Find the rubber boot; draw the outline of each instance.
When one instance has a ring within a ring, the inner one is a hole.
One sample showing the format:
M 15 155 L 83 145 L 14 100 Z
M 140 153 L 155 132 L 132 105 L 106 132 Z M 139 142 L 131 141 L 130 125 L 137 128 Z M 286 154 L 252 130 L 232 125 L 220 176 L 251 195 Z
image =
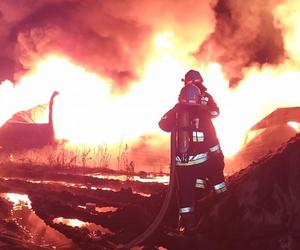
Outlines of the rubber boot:
M 178 230 L 179 233 L 183 235 L 187 235 L 192 233 L 195 229 L 196 224 L 195 221 L 195 216 L 193 212 L 188 212 L 190 213 L 183 213 L 179 215 Z

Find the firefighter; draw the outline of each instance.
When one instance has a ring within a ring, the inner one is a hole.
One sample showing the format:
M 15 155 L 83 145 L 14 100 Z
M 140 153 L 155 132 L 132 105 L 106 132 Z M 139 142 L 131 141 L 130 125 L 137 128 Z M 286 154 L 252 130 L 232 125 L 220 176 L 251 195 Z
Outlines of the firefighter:
M 159 122 L 160 129 L 170 133 L 174 128 L 176 131 L 176 169 L 175 169 L 178 187 L 177 191 L 179 206 L 179 230 L 182 232 L 189 232 L 195 227 L 195 192 L 197 188 L 204 189 L 208 181 L 216 193 L 221 193 L 226 191 L 226 187 L 223 174 L 224 164 L 224 157 L 211 119 L 219 115 L 219 109 L 211 96 L 203 84 L 203 79 L 199 72 L 194 70 L 191 70 L 186 73 L 184 78 L 185 86 L 181 89 L 177 104 L 163 116 Z

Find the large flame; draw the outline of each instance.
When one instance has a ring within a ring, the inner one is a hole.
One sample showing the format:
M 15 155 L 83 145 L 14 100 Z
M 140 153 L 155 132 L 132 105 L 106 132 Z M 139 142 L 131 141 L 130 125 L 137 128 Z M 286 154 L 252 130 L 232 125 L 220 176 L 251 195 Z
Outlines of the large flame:
M 14 86 L 10 81 L 3 82 L 0 87 L 0 126 L 14 113 L 48 101 L 51 94 L 55 89 L 61 94 L 56 98 L 54 108 L 54 124 L 56 137 L 65 139 L 75 144 L 82 143 L 90 145 L 109 144 L 115 144 L 123 140 L 131 141 L 144 134 L 159 133 L 162 139 L 167 137 L 159 129 L 157 123 L 161 116 L 176 103 L 179 91 L 182 86 L 180 80 L 185 72 L 191 67 L 200 70 L 203 75 L 208 90 L 214 97 L 220 108 L 221 115 L 214 120 L 218 135 L 225 155 L 229 157 L 234 154 L 240 149 L 247 131 L 258 121 L 278 107 L 299 106 L 300 104 L 298 80 L 300 76 L 299 69 L 299 51 L 298 47 L 300 34 L 299 27 L 299 12 L 293 12 L 293 1 L 285 1 L 284 5 L 279 5 L 274 11 L 276 23 L 285 30 L 284 38 L 285 48 L 290 57 L 280 65 L 276 67 L 267 66 L 261 67 L 251 66 L 244 74 L 244 79 L 235 89 L 230 89 L 227 80 L 222 71 L 222 66 L 214 62 L 204 65 L 197 64 L 192 57 L 181 54 L 181 49 L 185 45 L 175 38 L 172 28 L 156 35 L 153 39 L 153 45 L 155 49 L 148 53 L 148 61 L 143 70 L 142 79 L 132 84 L 129 90 L 122 94 L 113 92 L 110 79 L 106 79 L 92 72 L 85 70 L 83 65 L 78 65 L 60 55 L 49 55 L 42 60 Z
M 1 98 L 1 124 L 17 111 L 24 110 L 39 104 L 48 102 L 51 94 L 54 90 L 60 91 L 60 95 L 56 97 L 54 109 L 54 124 L 56 137 L 66 139 L 73 143 L 81 143 L 98 145 L 104 143 L 115 143 L 121 140 L 128 140 L 133 139 L 145 133 L 158 131 L 157 123 L 162 113 L 176 100 L 176 96 L 180 86 L 180 82 L 176 87 L 176 82 L 180 76 L 171 72 L 177 72 L 181 65 L 170 57 L 165 57 L 149 66 L 141 82 L 133 84 L 131 89 L 123 95 L 113 94 L 109 80 L 87 71 L 83 68 L 60 56 L 50 55 L 40 62 L 30 73 L 26 74 L 16 86 L 6 80 L 1 86 L 1 94 L 6 98 Z

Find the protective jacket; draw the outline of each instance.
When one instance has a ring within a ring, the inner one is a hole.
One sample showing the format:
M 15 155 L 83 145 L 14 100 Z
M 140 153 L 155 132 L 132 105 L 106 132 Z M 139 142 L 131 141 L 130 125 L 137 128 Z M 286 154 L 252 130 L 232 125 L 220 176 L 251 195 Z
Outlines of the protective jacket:
M 182 110 L 188 110 L 190 116 L 191 124 L 190 128 L 192 135 L 191 145 L 189 153 L 194 155 L 206 152 L 211 148 L 215 146 L 219 143 L 215 129 L 212 122 L 212 118 L 218 117 L 219 113 L 219 109 L 212 97 L 209 93 L 205 92 L 201 98 L 201 105 L 190 106 L 184 104 L 178 103 L 171 109 L 166 113 L 163 116 L 159 122 L 159 127 L 166 132 L 169 132 L 176 127 L 176 115 Z

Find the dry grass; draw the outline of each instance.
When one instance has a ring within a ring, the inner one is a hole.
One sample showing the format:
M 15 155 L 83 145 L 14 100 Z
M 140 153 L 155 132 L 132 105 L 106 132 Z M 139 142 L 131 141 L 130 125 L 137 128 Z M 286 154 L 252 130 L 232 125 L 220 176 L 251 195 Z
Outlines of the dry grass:
M 110 165 L 111 155 L 106 144 L 104 145 L 99 145 L 95 147 L 89 147 L 82 145 L 83 146 L 70 147 L 63 143 L 58 144 L 46 146 L 42 148 L 26 150 L 18 152 L 12 153 L 3 152 L 1 155 L 1 162 L 13 162 L 17 164 L 47 165 L 48 166 L 75 167 L 85 167 L 89 166 L 91 167 L 108 168 Z

